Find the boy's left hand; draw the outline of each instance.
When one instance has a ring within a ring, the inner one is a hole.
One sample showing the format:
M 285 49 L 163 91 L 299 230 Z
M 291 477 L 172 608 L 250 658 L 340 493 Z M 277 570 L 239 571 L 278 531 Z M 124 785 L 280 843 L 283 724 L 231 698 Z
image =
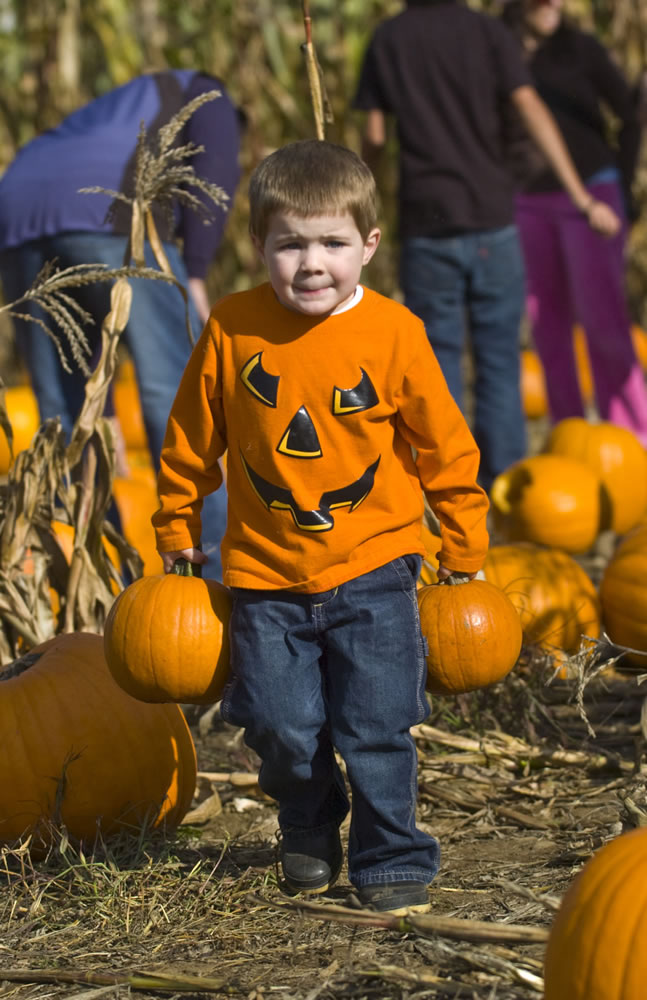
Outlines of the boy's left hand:
M 170 573 L 174 564 L 178 559 L 183 558 L 192 563 L 203 564 L 207 562 L 208 558 L 200 549 L 192 547 L 186 549 L 160 553 L 163 563 L 164 573 Z
M 453 585 L 466 583 L 472 580 L 477 576 L 476 572 L 472 573 L 466 573 L 457 571 L 453 571 L 441 564 L 438 568 L 437 573 L 438 581 Z

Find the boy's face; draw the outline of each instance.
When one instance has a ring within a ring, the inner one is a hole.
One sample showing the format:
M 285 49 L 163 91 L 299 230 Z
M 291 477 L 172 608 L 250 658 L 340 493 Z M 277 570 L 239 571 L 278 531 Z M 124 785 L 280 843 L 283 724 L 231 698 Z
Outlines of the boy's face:
M 263 244 L 255 237 L 254 241 L 267 267 L 270 282 L 280 302 L 289 309 L 311 316 L 327 316 L 339 309 L 351 300 L 360 278 L 362 268 L 372 257 L 380 240 L 380 229 L 373 229 L 364 241 L 353 218 L 349 213 L 305 218 L 287 213 L 277 213 L 272 216 L 266 238 Z

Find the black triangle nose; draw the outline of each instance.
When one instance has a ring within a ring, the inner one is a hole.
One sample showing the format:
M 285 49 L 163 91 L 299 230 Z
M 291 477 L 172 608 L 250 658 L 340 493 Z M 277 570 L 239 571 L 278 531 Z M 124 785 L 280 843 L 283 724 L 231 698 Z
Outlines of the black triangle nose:
M 314 424 L 305 406 L 301 406 L 289 423 L 276 449 L 280 453 L 291 457 L 307 459 L 322 457 L 322 450 Z

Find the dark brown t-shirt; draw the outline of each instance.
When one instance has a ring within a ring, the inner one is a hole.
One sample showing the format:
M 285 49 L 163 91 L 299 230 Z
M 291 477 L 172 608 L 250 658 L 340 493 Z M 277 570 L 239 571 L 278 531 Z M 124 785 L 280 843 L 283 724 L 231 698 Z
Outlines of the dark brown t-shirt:
M 378 25 L 366 53 L 353 106 L 361 110 L 379 109 L 395 116 L 400 147 L 400 178 L 399 193 L 401 237 L 428 236 L 505 226 L 513 221 L 513 180 L 505 160 L 505 109 L 512 91 L 531 82 L 515 39 L 501 22 L 449 0 L 409 5 L 403 12 Z

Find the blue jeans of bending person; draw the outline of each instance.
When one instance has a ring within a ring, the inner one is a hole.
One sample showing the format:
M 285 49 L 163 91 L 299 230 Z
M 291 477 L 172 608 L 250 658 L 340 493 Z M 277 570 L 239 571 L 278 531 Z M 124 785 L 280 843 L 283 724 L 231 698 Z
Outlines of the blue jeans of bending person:
M 420 566 L 419 556 L 405 556 L 329 591 L 316 594 L 234 589 L 230 633 L 232 648 L 232 677 L 224 693 L 221 709 L 224 720 L 245 728 L 245 742 L 261 756 L 260 787 L 278 802 L 279 827 L 293 839 L 338 827 L 350 809 L 344 779 L 335 757 L 335 748 L 345 763 L 352 803 L 348 851 L 349 879 L 355 886 L 415 879 L 429 884 L 439 868 L 438 842 L 416 827 L 417 753 L 409 728 L 423 720 L 429 711 L 425 695 L 426 665 L 416 597 L 416 581 Z
M 525 420 L 520 392 L 520 325 L 524 307 L 524 267 L 516 226 L 441 237 L 410 238 L 403 242 L 401 254 L 401 284 L 407 306 L 424 322 L 427 334 L 454 399 L 464 409 L 463 359 L 468 331 L 474 366 L 474 411 L 471 421 L 473 434 L 481 452 L 479 482 L 487 490 L 497 474 L 526 454 Z
M 123 337 L 134 362 L 148 441 L 154 465 L 158 467 L 169 412 L 191 349 L 186 327 L 184 300 L 178 289 L 162 280 L 132 279 L 133 296 L 130 316 Z M 41 420 L 58 416 L 68 437 L 83 402 L 86 379 L 68 349 L 66 353 L 72 373 L 65 372 L 53 342 L 36 321 L 48 319 L 34 302 L 28 302 L 18 307 L 18 312 L 35 317 L 33 322 L 14 320 L 17 346 L 24 359 L 38 403 Z M 115 269 L 122 266 L 127 237 L 112 234 L 74 231 L 41 238 L 6 251 L 0 257 L 0 272 L 5 302 L 15 301 L 25 292 L 46 262 L 55 260 L 59 269 L 81 264 L 98 263 Z M 205 499 L 202 514 L 202 547 L 209 557 L 208 573 L 210 577 L 221 578 L 220 546 L 226 523 L 227 496 L 224 486 Z M 95 282 L 80 288 L 70 289 L 69 293 L 92 318 L 94 324 L 84 328 L 96 363 L 101 344 L 101 325 L 110 308 L 110 282 Z M 174 244 L 165 243 L 164 248 L 174 274 L 180 283 L 186 286 L 187 274 L 180 252 Z M 191 324 L 196 340 L 200 331 L 200 322 L 194 304 L 190 303 Z M 146 245 L 146 264 L 156 266 L 151 249 Z M 52 320 L 47 323 L 56 330 Z

